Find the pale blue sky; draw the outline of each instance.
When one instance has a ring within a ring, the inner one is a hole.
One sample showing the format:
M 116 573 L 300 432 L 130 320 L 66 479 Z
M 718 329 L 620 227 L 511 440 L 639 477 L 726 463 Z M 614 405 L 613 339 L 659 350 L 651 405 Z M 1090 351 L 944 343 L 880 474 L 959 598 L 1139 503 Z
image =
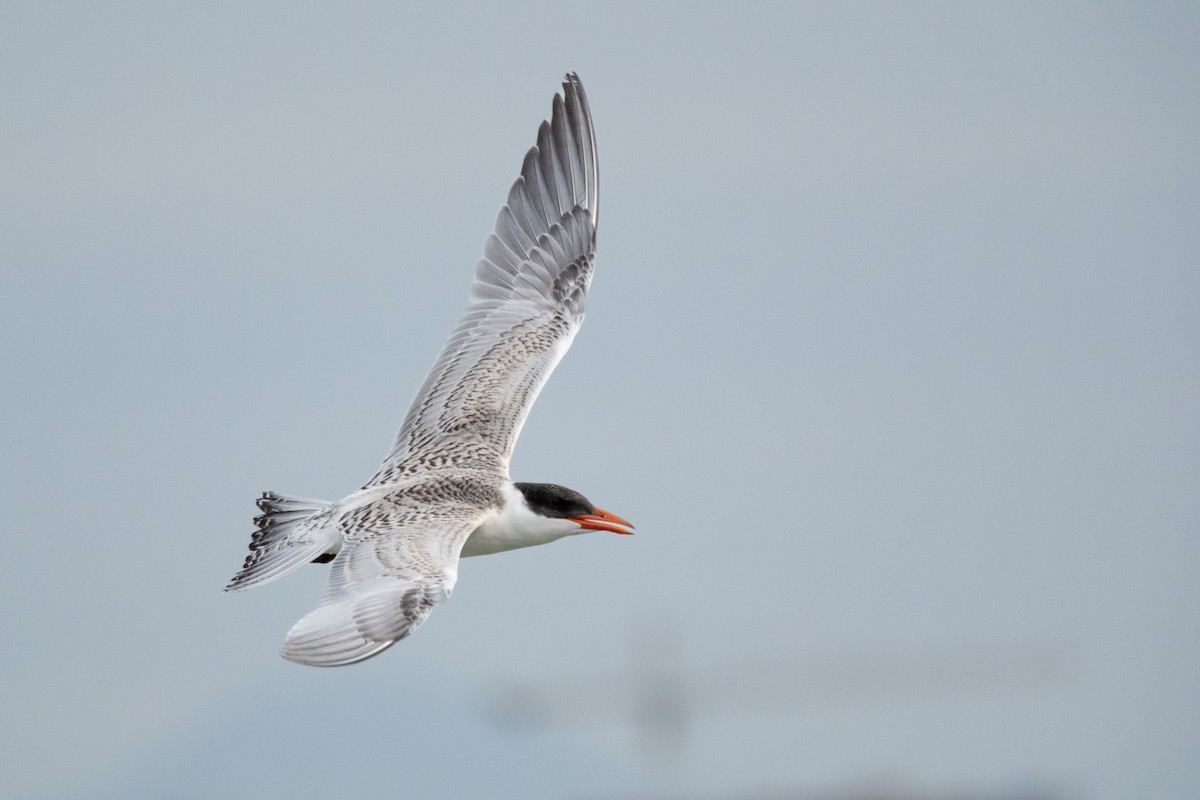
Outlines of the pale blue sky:
M 20 798 L 629 797 L 664 789 L 706 799 L 760 790 L 847 791 L 865 785 L 1045 792 L 1068 798 L 1193 798 L 1200 783 L 1200 269 L 1200 13 L 1194 4 L 548 4 L 78 3 L 14 2 L 0 8 L 0 454 L 8 568 L 0 589 L 0 787 Z M 241 596 L 219 592 L 242 559 L 259 490 L 338 498 L 370 477 L 460 308 L 486 233 L 567 69 L 582 75 L 595 115 L 602 167 L 598 262 L 587 324 L 535 408 L 515 457 L 514 478 L 561 482 L 639 524 L 638 537 L 593 536 L 464 563 L 455 595 L 409 640 L 359 667 L 320 672 L 278 658 L 282 636 L 320 594 L 323 567 Z M 681 685 L 703 684 L 672 762 L 657 764 L 631 722 L 586 710 L 634 702 L 653 631 L 669 631 Z M 523 733 L 495 725 L 491 702 L 512 684 L 542 684 L 569 722 Z M 917 682 L 904 675 L 913 664 L 940 664 Z

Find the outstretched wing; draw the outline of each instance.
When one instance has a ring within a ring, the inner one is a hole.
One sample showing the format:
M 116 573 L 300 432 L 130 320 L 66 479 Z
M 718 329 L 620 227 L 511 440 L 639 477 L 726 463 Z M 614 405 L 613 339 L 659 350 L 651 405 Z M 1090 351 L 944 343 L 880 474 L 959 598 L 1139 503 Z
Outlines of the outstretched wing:
M 289 632 L 281 654 L 289 660 L 314 666 L 341 666 L 364 660 L 410 634 L 429 614 L 434 606 L 448 598 L 456 581 L 459 555 L 465 541 L 486 515 L 486 509 L 476 504 L 448 504 L 406 503 L 388 500 L 361 510 L 371 520 L 347 520 L 352 530 L 369 521 L 370 534 L 359 536 L 350 533 L 332 565 L 328 586 L 319 607 L 300 620 Z
M 471 302 L 411 405 L 390 453 L 367 487 L 395 483 L 411 473 L 447 465 L 489 471 L 506 476 L 514 443 L 533 403 L 550 374 L 568 348 L 583 319 L 585 299 L 592 273 L 597 217 L 597 157 L 591 114 L 578 76 L 567 74 L 563 94 L 554 97 L 551 120 L 540 125 L 536 146 L 531 149 L 488 238 L 471 288 Z

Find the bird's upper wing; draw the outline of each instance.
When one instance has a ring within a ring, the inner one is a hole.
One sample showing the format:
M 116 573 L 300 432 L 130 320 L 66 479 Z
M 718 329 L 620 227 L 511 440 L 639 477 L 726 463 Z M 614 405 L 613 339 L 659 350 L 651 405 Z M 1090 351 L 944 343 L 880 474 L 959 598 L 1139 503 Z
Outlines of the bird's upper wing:
M 348 535 L 332 565 L 329 581 L 320 606 L 304 617 L 289 632 L 281 654 L 289 660 L 315 666 L 338 666 L 354 663 L 375 655 L 406 636 L 424 621 L 435 605 L 447 599 L 456 581 L 459 556 L 464 542 L 498 500 L 498 491 L 485 489 L 483 484 L 444 477 L 428 482 L 418 494 L 395 493 L 349 513 L 341 522 Z
M 583 319 L 585 297 L 591 280 L 597 218 L 597 154 L 590 110 L 578 76 L 567 74 L 563 94 L 554 96 L 551 120 L 540 125 L 536 146 L 529 150 L 477 265 L 470 304 L 413 401 L 389 455 L 366 487 L 392 484 L 411 474 L 450 465 L 506 475 L 516 438 L 539 391 L 568 348 Z

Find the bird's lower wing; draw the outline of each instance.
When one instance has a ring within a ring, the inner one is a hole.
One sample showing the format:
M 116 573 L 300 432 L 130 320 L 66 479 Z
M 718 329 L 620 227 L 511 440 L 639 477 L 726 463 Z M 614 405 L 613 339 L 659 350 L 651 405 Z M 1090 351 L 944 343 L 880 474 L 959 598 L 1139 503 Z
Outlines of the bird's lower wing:
M 390 580 L 368 590 L 327 601 L 299 621 L 290 631 L 281 652 L 283 657 L 295 662 L 315 666 L 340 666 L 355 663 L 375 655 L 406 636 L 424 621 L 434 606 L 448 597 L 453 584 L 446 581 L 403 581 Z
M 369 658 L 409 635 L 427 618 L 434 606 L 448 598 L 456 581 L 459 554 L 466 539 L 483 518 L 481 509 L 453 508 L 421 511 L 404 516 L 396 529 L 359 539 L 349 538 L 333 563 L 329 584 L 320 606 L 300 620 L 289 632 L 281 653 L 288 660 L 313 666 L 342 666 Z

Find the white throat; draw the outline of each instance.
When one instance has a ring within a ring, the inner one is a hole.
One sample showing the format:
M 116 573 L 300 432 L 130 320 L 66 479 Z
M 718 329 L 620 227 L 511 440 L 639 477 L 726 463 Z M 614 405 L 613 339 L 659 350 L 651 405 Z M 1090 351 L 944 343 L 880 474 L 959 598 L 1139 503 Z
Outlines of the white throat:
M 502 487 L 505 505 L 486 518 L 468 538 L 461 552 L 461 557 L 484 555 L 548 543 L 570 535 L 585 532 L 578 524 L 568 519 L 546 517 L 531 510 L 520 491 L 507 480 Z

